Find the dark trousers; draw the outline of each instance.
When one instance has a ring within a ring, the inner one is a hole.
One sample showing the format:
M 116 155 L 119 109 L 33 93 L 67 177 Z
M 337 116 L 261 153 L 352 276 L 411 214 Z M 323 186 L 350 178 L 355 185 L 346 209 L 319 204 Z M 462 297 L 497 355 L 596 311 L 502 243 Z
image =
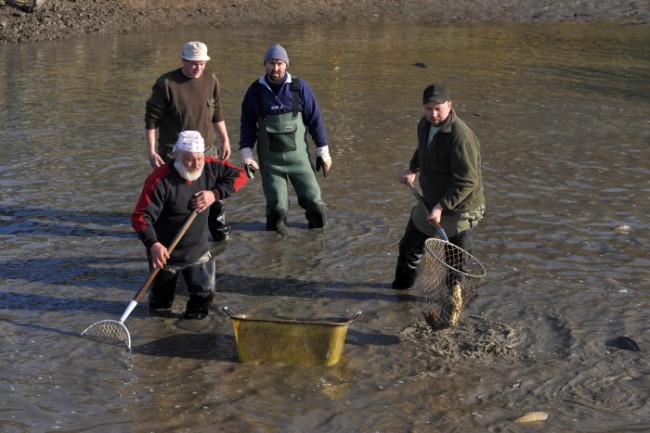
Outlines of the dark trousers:
M 207 313 L 210 305 L 214 296 L 216 281 L 215 283 L 216 270 L 215 261 L 211 259 L 207 261 L 195 263 L 185 266 L 180 269 L 170 268 L 164 268 L 159 271 L 152 284 L 151 291 L 149 297 L 149 308 L 152 310 L 163 310 L 170 309 L 173 304 L 178 277 L 180 272 L 186 283 L 189 294 L 189 298 L 186 307 L 186 312 L 193 313 Z

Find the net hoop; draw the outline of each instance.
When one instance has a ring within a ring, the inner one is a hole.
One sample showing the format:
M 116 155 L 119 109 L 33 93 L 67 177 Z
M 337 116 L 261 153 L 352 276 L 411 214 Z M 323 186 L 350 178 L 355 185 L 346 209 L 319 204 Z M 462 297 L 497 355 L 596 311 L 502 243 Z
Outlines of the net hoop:
M 465 306 L 470 299 L 475 295 L 477 286 L 482 277 L 486 275 L 485 267 L 472 255 L 467 251 L 448 241 L 437 238 L 430 238 L 425 241 L 425 251 L 422 262 L 421 273 L 427 309 L 424 313 L 425 319 L 434 330 L 449 328 L 458 324 Z
M 125 343 L 129 351 L 131 348 L 131 338 L 127 327 L 120 321 L 110 319 L 106 319 L 93 323 L 81 332 L 81 336 L 88 336 L 104 342 L 115 344 Z
M 438 263 L 454 273 L 467 278 L 480 279 L 486 275 L 486 269 L 472 254 L 452 243 L 438 238 L 430 238 L 425 241 L 425 246 L 429 256 L 436 260 Z M 445 251 L 445 248 L 450 249 L 455 254 L 462 256 L 466 269 L 459 269 L 448 264 L 444 256 L 440 257 L 439 251 Z M 438 246 L 438 248 L 434 248 L 433 244 Z M 444 247 L 441 250 L 440 246 Z

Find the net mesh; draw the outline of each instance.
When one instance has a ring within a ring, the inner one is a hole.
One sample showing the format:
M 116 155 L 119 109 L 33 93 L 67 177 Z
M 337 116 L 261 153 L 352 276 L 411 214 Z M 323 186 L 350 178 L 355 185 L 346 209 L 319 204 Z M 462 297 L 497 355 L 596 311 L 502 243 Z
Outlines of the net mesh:
M 468 300 L 472 298 L 476 291 L 477 284 L 486 273 L 484 266 L 471 254 L 450 242 L 435 238 L 429 238 L 425 243 L 425 252 L 422 262 L 422 280 L 427 308 L 424 314 L 427 322 L 435 329 L 443 329 L 456 325 Z
M 126 344 L 128 349 L 131 350 L 131 340 L 129 332 L 125 325 L 122 322 L 114 320 L 102 320 L 91 325 L 81 333 L 82 336 L 86 336 L 105 343 L 117 345 Z

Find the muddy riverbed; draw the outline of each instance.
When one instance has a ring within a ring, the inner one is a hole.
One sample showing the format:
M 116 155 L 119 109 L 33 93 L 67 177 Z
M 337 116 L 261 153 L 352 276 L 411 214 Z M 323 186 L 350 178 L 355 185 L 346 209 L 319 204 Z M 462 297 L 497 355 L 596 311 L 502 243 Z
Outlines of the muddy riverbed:
M 472 21 L 551 22 L 590 22 L 609 21 L 628 24 L 647 24 L 650 16 L 649 3 L 620 0 L 603 1 L 599 0 L 566 2 L 554 0 L 356 0 L 284 0 L 280 9 L 277 2 L 268 0 L 226 1 L 187 0 L 161 3 L 153 0 L 43 0 L 35 2 L 28 0 L 0 0 L 0 43 L 20 43 L 62 39 L 85 35 L 102 35 L 129 32 L 144 32 L 173 29 L 182 27 L 275 26 L 310 23 L 319 24 L 350 22 L 369 23 L 392 22 L 416 23 Z M 28 11 L 29 7 L 17 7 L 23 5 L 37 4 L 36 10 Z

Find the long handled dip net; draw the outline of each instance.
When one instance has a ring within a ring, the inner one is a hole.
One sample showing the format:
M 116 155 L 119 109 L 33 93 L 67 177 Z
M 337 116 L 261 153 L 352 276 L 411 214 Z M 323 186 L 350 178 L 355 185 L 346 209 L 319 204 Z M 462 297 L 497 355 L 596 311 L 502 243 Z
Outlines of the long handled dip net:
M 81 334 L 95 340 L 108 344 L 119 345 L 125 344 L 130 351 L 131 347 L 131 339 L 130 334 L 126 326 L 121 321 L 106 319 L 94 323 L 86 328 Z
M 425 253 L 422 260 L 422 281 L 428 310 L 424 313 L 427 323 L 434 329 L 445 329 L 456 325 L 459 321 L 463 310 L 468 300 L 474 296 L 478 282 L 487 274 L 483 265 L 467 251 L 445 240 L 434 238 L 430 238 L 425 241 Z
M 131 337 L 127 328 L 124 323 L 136 306 L 160 270 L 160 268 L 155 268 L 150 272 L 149 276 L 132 299 L 121 317 L 119 321 L 109 319 L 96 322 L 87 327 L 80 335 L 87 336 L 99 341 L 116 345 L 125 344 L 130 351 L 131 347 Z M 200 211 L 195 209 L 186 220 L 180 230 L 167 249 L 168 254 L 171 254 Z

